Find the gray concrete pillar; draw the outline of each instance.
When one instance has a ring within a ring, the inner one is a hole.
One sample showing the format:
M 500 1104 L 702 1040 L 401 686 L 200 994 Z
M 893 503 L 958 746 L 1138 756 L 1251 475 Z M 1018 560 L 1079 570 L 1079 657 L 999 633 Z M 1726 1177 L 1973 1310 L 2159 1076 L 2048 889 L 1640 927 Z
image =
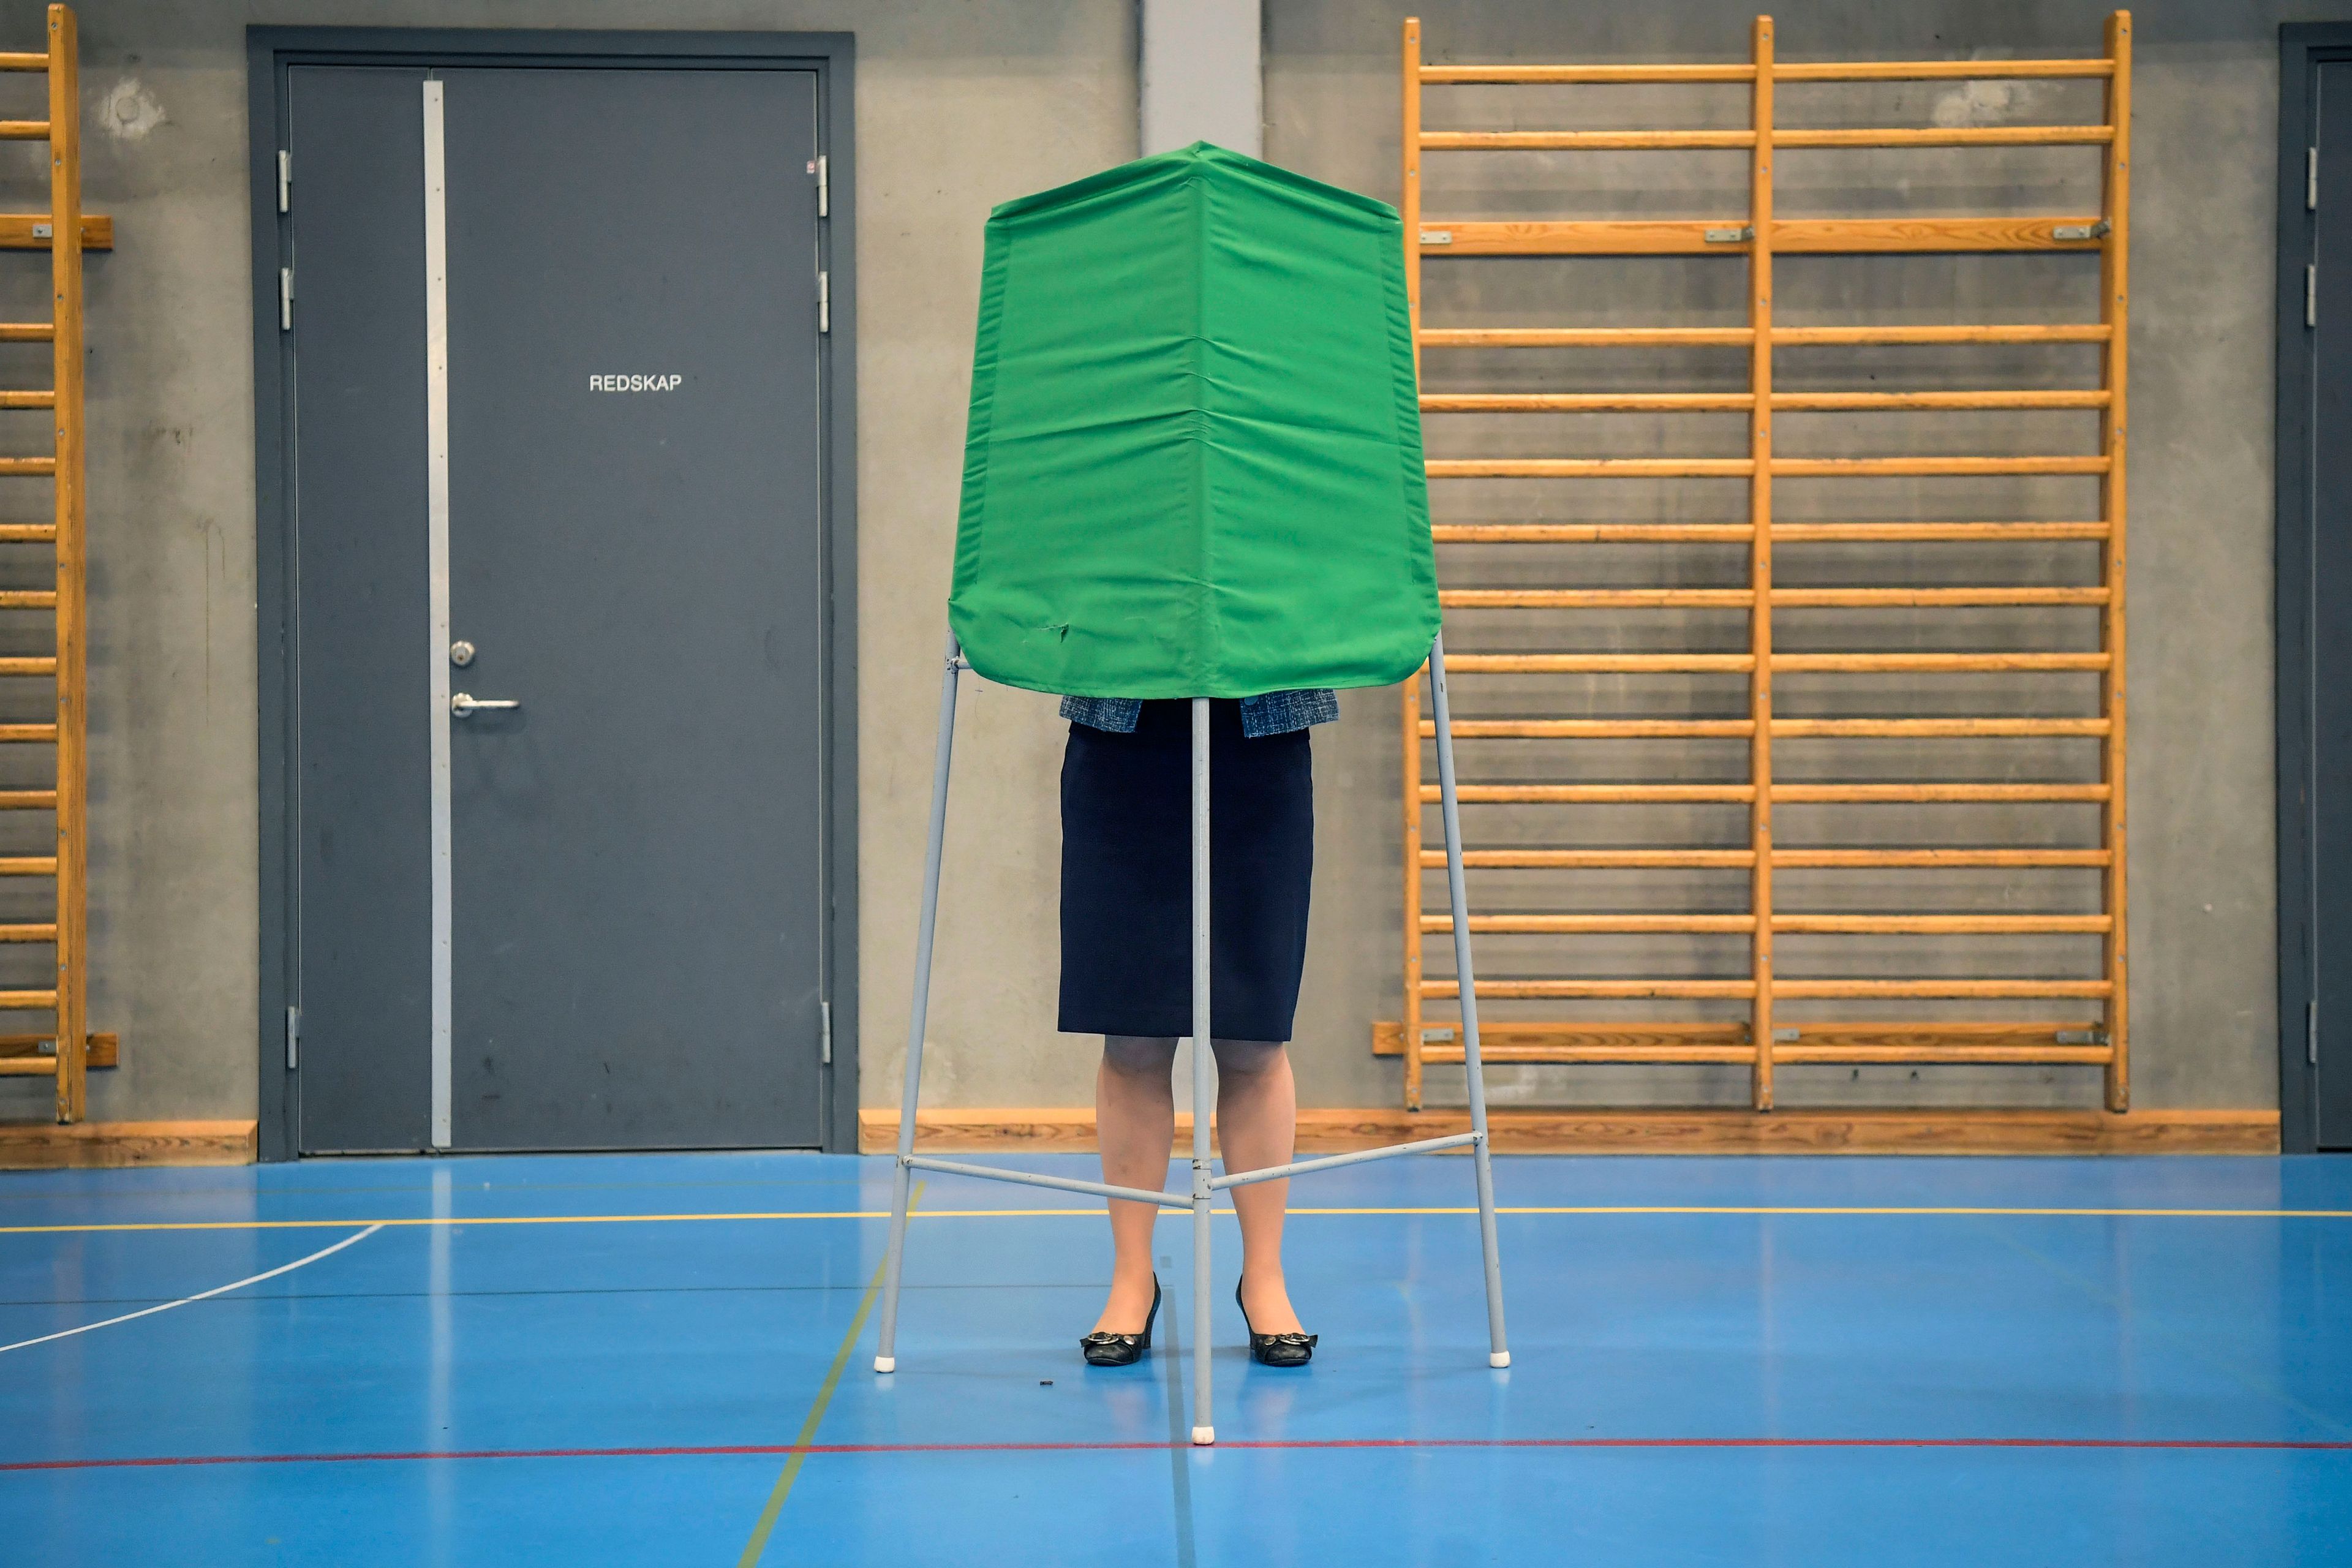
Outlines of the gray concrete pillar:
M 1263 118 L 1260 0 L 1139 0 L 1139 151 L 1146 156 L 1203 141 L 1255 157 L 1263 156 Z

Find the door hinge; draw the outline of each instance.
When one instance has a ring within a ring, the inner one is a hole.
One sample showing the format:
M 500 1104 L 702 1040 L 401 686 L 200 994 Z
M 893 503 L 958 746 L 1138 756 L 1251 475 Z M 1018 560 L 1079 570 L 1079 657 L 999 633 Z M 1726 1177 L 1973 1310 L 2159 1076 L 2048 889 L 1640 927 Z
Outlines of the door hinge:
M 821 218 L 829 216 L 829 159 L 824 155 L 819 155 L 815 161 L 817 178 L 817 216 Z
M 830 333 L 829 311 L 829 272 L 821 269 L 818 279 L 818 303 L 819 331 L 821 334 Z
M 2315 328 L 2317 312 L 2316 282 L 2316 264 L 2307 264 L 2305 270 L 2305 325 L 2308 328 Z
M 829 1001 L 820 1001 L 821 1047 L 821 1064 L 829 1065 L 833 1062 L 833 1033 L 831 1005 Z
M 289 151 L 280 150 L 277 155 L 278 197 L 278 211 L 282 214 L 290 213 L 291 155 Z
M 279 285 L 279 311 L 281 331 L 290 331 L 292 323 L 292 313 L 294 295 L 293 269 L 289 268 L 280 268 Z
M 295 1070 L 298 1065 L 300 1027 L 300 1012 L 299 1006 L 289 1005 L 286 1009 L 284 1031 L 285 1067 L 288 1071 Z
M 2316 147 L 2307 148 L 2306 173 L 2306 210 L 2316 211 L 2319 196 L 2318 167 L 2319 163 L 2319 151 Z
M 2319 1061 L 2319 1035 L 2317 1001 L 2314 999 L 2306 1004 L 2306 1063 L 2315 1068 Z

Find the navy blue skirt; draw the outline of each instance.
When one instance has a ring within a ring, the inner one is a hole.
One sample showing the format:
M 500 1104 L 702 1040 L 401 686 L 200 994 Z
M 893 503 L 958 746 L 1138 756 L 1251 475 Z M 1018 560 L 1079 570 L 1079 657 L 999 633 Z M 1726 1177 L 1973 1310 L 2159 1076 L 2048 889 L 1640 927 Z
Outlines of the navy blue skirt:
M 1059 1026 L 1064 1032 L 1179 1037 L 1192 1034 L 1191 703 L 1177 700 L 1146 701 L 1134 731 L 1127 735 L 1072 724 L 1061 781 L 1063 831 Z M 1237 700 L 1211 703 L 1212 1027 L 1216 1038 L 1281 1042 L 1291 1037 L 1305 954 L 1313 856 L 1312 752 L 1307 730 L 1253 739 L 1244 736 Z

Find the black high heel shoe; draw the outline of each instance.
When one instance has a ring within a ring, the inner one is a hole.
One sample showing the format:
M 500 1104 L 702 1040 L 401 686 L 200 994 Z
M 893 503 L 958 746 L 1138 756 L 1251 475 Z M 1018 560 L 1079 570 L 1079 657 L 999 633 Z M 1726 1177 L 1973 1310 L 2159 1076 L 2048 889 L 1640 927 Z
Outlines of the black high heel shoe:
M 1252 1359 L 1269 1367 L 1288 1368 L 1308 1364 L 1319 1339 L 1318 1335 L 1303 1332 L 1260 1334 L 1250 1324 L 1247 1310 L 1243 1299 L 1241 1283 L 1237 1280 L 1235 1295 L 1236 1304 L 1242 1310 L 1250 1342 Z
M 1144 1330 L 1137 1334 L 1095 1331 L 1083 1336 L 1079 1342 L 1086 1363 L 1094 1366 L 1117 1367 L 1136 1364 L 1150 1347 L 1152 1330 L 1161 1300 L 1161 1290 L 1155 1273 L 1153 1300 Z

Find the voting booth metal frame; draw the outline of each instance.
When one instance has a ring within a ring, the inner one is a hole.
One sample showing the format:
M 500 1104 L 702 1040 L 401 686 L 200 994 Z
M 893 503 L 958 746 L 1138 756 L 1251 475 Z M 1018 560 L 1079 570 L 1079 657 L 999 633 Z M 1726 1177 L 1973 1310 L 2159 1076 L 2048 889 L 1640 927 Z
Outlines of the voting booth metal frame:
M 898 1301 L 913 1172 L 919 1170 L 1030 1185 L 1191 1211 L 1192 1217 L 1193 1309 L 1192 1442 L 1204 1447 L 1214 1442 L 1212 1366 L 1212 1214 L 1217 1191 L 1394 1157 L 1467 1148 L 1471 1152 L 1477 1195 L 1492 1368 L 1508 1367 L 1485 1089 L 1481 1065 L 1475 986 L 1465 984 L 1462 1012 L 1462 1047 L 1468 1072 L 1469 1131 L 1214 1176 L 1211 1134 L 1211 908 L 1209 699 L 1191 700 L 1192 1106 L 1190 1191 L 1147 1190 L 917 1155 L 914 1150 L 960 675 L 970 667 L 953 633 L 947 637 L 904 1082 L 898 1127 L 893 1194 L 875 1372 L 894 1373 Z M 1455 907 L 1465 902 L 1463 868 L 1442 634 L 1433 642 L 1429 660 L 1447 861 Z M 1454 927 L 1455 963 L 1465 981 L 1473 974 L 1470 929 L 1462 921 Z
M 1427 1002 L 1459 996 L 1466 1032 L 1474 981 L 1423 976 L 1423 935 L 1463 927 L 1504 934 L 1727 933 L 1748 938 L 1747 973 L 1738 978 L 1513 978 L 1475 987 L 1492 999 L 1692 999 L 1745 1003 L 1747 1020 L 1492 1022 L 1490 1058 L 1512 1064 L 1725 1063 L 1748 1067 L 1754 1110 L 1772 1110 L 1778 1064 L 2087 1065 L 2102 1068 L 2106 1109 L 2128 1110 L 2126 778 L 2126 431 L 2131 61 L 2130 13 L 2107 17 L 2103 56 L 2080 58 L 1779 62 L 1770 16 L 1754 19 L 1749 63 L 1424 65 L 1419 18 L 1402 22 L 1402 200 L 1407 292 L 1416 350 L 1727 346 L 1747 351 L 1748 387 L 1737 393 L 1423 394 L 1424 414 L 1742 411 L 1748 417 L 1746 457 L 1430 458 L 1429 479 L 1745 479 L 1746 522 L 1434 523 L 1438 544 L 1746 543 L 1746 586 L 1442 590 L 1448 610 L 1740 610 L 1749 620 L 1746 652 L 1461 653 L 1459 674 L 1745 674 L 1748 699 L 1743 717 L 1465 720 L 1465 740 L 1745 738 L 1748 775 L 1739 782 L 1470 785 L 1473 804 L 1545 807 L 1714 802 L 1746 805 L 1747 842 L 1735 847 L 1478 849 L 1479 868 L 1743 868 L 1749 905 L 1743 912 L 1484 914 L 1470 911 L 1456 871 L 1449 911 L 1423 913 L 1422 814 L 1429 801 L 1417 684 L 1403 688 L 1402 1020 L 1374 1026 L 1374 1053 L 1403 1057 L 1405 1108 L 1421 1109 L 1424 1066 L 1465 1059 L 1453 1020 L 1425 1016 Z M 1775 325 L 1773 256 L 2054 252 L 2095 254 L 2101 300 L 2096 321 L 2006 325 Z M 1431 258 L 1744 256 L 1748 274 L 1747 326 L 1423 328 L 1422 265 Z M 1774 149 L 2084 146 L 2101 153 L 2101 210 L 2074 216 L 1775 217 Z M 1479 221 L 1423 216 L 1424 153 L 1735 149 L 1748 152 L 1749 210 L 1740 216 L 1671 221 Z M 1749 87 L 1752 125 L 1738 130 L 1435 131 L 1423 127 L 1424 87 L 1706 82 Z M 1793 458 L 1773 453 L 1772 414 L 1871 409 L 2095 410 L 2096 450 L 2080 455 Z M 1816 129 L 1776 124 L 1776 83 L 2066 79 L 2104 83 L 2099 123 Z M 1776 392 L 1775 351 L 1814 345 L 2095 344 L 2098 384 L 2081 389 Z M 1775 479 L 2032 475 L 2095 478 L 2099 515 L 2084 521 L 1780 521 L 1773 517 Z M 1775 868 L 2075 868 L 2097 876 L 2099 910 L 2084 913 L 1849 913 L 1776 908 Z M 1990 606 L 2096 609 L 2097 647 L 2074 652 L 1789 652 L 1774 648 L 1774 609 L 1895 607 L 1928 612 Z M 1847 543 L 2084 542 L 2098 552 L 2097 582 L 2084 586 L 1775 587 L 1775 547 Z M 1774 675 L 1821 672 L 1874 675 L 2091 672 L 2098 682 L 2096 711 L 2076 716 L 1814 718 L 1775 715 Z M 2095 782 L 1776 782 L 1774 741 L 2069 736 L 2097 746 Z M 1775 847 L 1774 803 L 2096 806 L 2096 843 L 2079 847 Z M 2103 947 L 2096 974 L 2075 977 L 1776 977 L 1775 934 L 1856 938 L 2095 934 Z M 2049 1002 L 2042 1019 L 1788 1020 L 1783 1002 Z

